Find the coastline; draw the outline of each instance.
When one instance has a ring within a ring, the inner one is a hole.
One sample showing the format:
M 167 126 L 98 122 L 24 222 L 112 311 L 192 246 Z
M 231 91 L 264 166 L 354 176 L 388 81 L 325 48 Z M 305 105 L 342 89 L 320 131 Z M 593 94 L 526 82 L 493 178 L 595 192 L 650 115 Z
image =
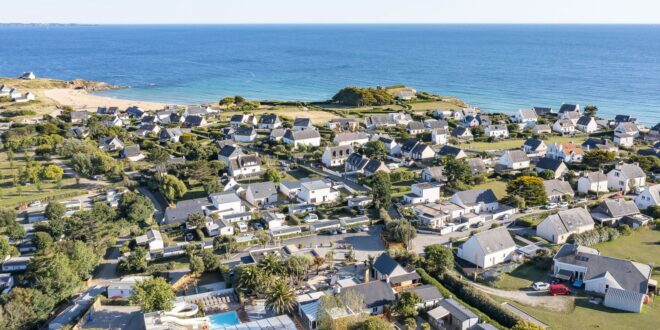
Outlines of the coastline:
M 64 106 L 70 106 L 77 110 L 81 110 L 96 111 L 96 107 L 119 107 L 120 109 L 124 109 L 130 106 L 137 106 L 146 110 L 157 110 L 162 109 L 168 104 L 164 103 L 115 98 L 104 96 L 95 95 L 85 90 L 80 89 L 58 88 L 56 89 L 49 89 L 42 92 L 44 96 L 51 99 Z

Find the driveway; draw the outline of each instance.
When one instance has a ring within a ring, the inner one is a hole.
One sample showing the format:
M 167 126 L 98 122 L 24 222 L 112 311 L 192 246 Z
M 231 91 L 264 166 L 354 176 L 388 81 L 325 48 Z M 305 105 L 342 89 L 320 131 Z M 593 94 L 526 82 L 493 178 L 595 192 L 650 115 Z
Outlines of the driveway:
M 91 283 L 91 285 L 103 285 L 107 286 L 111 282 L 120 278 L 120 276 L 117 271 L 118 262 L 121 255 L 120 250 L 121 245 L 129 238 L 118 238 L 116 245 L 108 249 L 103 259 L 97 267 L 93 276 Z
M 92 311 L 90 319 L 81 327 L 84 329 L 116 329 L 139 330 L 144 328 L 139 306 L 114 306 L 102 305 Z
M 165 211 L 164 201 L 162 201 L 152 192 L 145 186 L 141 186 L 136 189 L 145 196 L 150 199 L 155 208 L 154 216 L 156 223 L 160 224 L 164 217 Z
M 548 292 L 540 291 L 514 291 L 502 290 L 493 288 L 472 282 L 470 283 L 480 290 L 488 294 L 503 298 L 508 299 L 527 306 L 543 308 L 555 312 L 566 312 L 571 310 L 574 305 L 574 298 L 566 296 L 551 296 Z

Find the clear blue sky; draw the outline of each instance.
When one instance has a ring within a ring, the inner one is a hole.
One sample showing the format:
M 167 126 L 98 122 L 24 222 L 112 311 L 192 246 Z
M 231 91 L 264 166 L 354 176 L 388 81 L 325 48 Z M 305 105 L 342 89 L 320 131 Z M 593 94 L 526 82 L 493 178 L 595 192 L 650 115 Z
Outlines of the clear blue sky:
M 0 13 L 0 23 L 107 23 L 111 24 L 198 23 L 393 23 L 637 23 L 660 23 L 660 1 L 656 0 L 177 0 L 19 0 L 10 5 L 4 4 Z

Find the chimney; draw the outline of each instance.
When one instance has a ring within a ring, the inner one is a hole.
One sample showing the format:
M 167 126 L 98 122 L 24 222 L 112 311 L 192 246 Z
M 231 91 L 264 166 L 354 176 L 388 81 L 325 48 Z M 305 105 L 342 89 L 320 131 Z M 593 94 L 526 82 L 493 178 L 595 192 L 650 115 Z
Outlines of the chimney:
M 367 267 L 365 268 L 364 279 L 364 283 L 368 283 L 370 280 L 370 271 L 369 267 Z

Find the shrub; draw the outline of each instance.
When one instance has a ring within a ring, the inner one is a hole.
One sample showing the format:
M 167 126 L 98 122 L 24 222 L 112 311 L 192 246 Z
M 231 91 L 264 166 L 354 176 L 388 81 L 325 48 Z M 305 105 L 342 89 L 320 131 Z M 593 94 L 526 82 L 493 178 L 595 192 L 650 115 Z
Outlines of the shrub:
M 623 224 L 617 228 L 619 231 L 621 235 L 627 236 L 631 235 L 633 230 L 632 229 L 629 225 L 625 224 Z
M 591 246 L 603 242 L 611 241 L 616 239 L 620 236 L 620 232 L 614 228 L 608 227 L 597 227 L 595 229 L 578 234 L 571 235 L 569 241 L 575 244 L 586 246 Z

